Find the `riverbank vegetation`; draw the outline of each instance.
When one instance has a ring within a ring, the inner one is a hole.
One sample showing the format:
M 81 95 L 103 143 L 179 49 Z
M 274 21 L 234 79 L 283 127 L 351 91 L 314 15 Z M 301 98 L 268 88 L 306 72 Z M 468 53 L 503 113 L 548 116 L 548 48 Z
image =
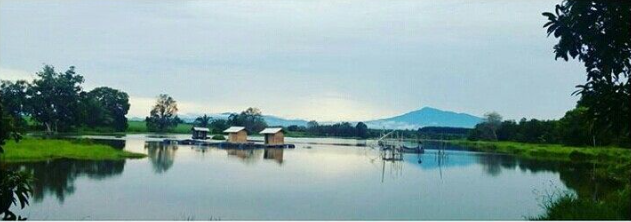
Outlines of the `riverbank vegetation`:
M 127 120 L 126 115 L 130 106 L 127 93 L 107 87 L 98 87 L 90 91 L 84 91 L 81 84 L 85 81 L 83 76 L 76 73 L 75 67 L 71 66 L 66 72 L 57 72 L 52 65 L 44 65 L 43 69 L 36 73 L 35 79 L 30 82 L 20 80 L 12 82 L 3 80 L 0 86 L 0 102 L 4 105 L 6 113 L 13 119 L 15 127 L 20 131 L 44 131 L 48 133 L 67 132 L 72 132 L 82 128 L 92 128 L 101 130 L 124 131 L 127 127 Z
M 141 158 L 146 156 L 145 154 L 135 153 L 122 150 L 118 150 L 110 146 L 94 143 L 89 140 L 71 140 L 43 139 L 27 138 L 18 142 L 14 141 L 7 142 L 4 148 L 6 152 L 1 156 L 5 162 L 26 162 L 39 161 L 63 158 L 83 160 L 122 160 L 128 158 Z

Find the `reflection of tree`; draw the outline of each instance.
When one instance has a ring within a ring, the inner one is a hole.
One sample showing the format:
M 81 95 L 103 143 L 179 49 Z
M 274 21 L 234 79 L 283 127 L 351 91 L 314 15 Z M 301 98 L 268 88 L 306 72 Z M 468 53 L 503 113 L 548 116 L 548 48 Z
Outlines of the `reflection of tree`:
M 277 149 L 272 148 L 270 149 L 265 149 L 264 152 L 264 159 L 268 159 L 275 160 L 277 163 L 282 164 L 283 162 L 283 155 L 284 149 L 280 148 L 275 148 Z
M 33 187 L 33 197 L 34 201 L 38 202 L 42 201 L 44 197 L 50 194 L 55 195 L 61 203 L 65 200 L 66 195 L 72 194 L 75 190 L 74 181 L 81 176 L 86 176 L 93 179 L 102 179 L 121 174 L 124 168 L 125 160 L 117 161 L 86 161 L 61 159 L 43 162 L 26 163 L 17 165 L 21 169 L 32 172 L 34 178 Z
M 167 144 L 160 142 L 149 142 L 149 141 L 145 143 L 145 147 L 148 151 L 148 156 L 156 173 L 161 173 L 165 172 L 170 168 L 171 168 L 174 162 L 175 157 L 175 153 L 177 149 L 177 145 L 171 144 Z
M 593 173 L 594 168 L 594 164 L 538 160 L 523 159 L 507 155 L 478 155 L 478 162 L 483 165 L 485 172 L 492 176 L 496 176 L 500 174 L 502 169 L 515 169 L 516 166 L 522 171 L 528 171 L 533 173 L 550 172 L 559 173 L 560 179 L 564 185 L 573 190 L 581 197 L 587 197 L 595 199 L 622 186 L 620 183 L 613 180 L 596 180 Z

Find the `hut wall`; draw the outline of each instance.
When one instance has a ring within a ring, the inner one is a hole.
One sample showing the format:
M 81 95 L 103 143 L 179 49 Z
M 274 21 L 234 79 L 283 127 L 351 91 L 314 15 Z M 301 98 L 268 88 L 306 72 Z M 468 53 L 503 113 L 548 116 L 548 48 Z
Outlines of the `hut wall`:
M 236 133 L 230 133 L 229 135 L 228 142 L 239 143 L 243 143 L 247 142 L 247 133 L 243 130 Z
M 266 140 L 267 144 L 271 145 L 275 145 L 284 144 L 284 134 L 281 132 L 279 132 L 275 134 L 268 134 L 266 135 L 267 139 Z

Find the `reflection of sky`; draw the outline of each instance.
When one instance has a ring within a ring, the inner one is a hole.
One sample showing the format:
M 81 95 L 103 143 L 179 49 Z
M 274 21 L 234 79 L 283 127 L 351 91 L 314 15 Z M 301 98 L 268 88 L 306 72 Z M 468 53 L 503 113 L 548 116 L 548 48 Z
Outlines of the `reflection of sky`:
M 584 82 L 584 70 L 579 63 L 554 61 L 553 49 L 556 39 L 546 37 L 542 12 L 551 11 L 560 0 L 514 1 L 464 0 L 418 1 L 277 1 L 242 0 L 206 1 L 162 1 L 158 3 L 139 0 L 123 1 L 92 0 L 82 1 L 50 0 L 1 0 L 0 14 L 0 77 L 10 79 L 30 77 L 45 63 L 56 65 L 59 70 L 75 64 L 79 73 L 85 76 L 87 89 L 104 85 L 120 89 L 130 94 L 132 106 L 129 115 L 145 117 L 158 93 L 168 93 L 178 101 L 182 113 L 212 113 L 242 110 L 250 106 L 260 107 L 264 113 L 291 118 L 326 120 L 364 120 L 394 115 L 428 106 L 478 115 L 494 110 L 510 118 L 532 117 L 543 118 L 558 118 L 574 106 L 577 98 L 570 96 L 577 84 Z
M 443 168 L 436 168 L 436 163 L 432 162 L 432 150 L 423 155 L 423 163 L 419 166 L 414 155 L 406 155 L 406 162 L 401 164 L 384 164 L 379 157 L 379 151 L 366 147 L 338 146 L 322 144 L 313 144 L 310 149 L 301 147 L 283 150 L 283 164 L 271 159 L 264 159 L 262 152 L 242 158 L 230 156 L 226 150 L 209 148 L 201 152 L 201 148 L 180 145 L 176 150 L 163 153 L 171 155 L 126 160 L 123 171 L 115 177 L 107 177 L 97 180 L 86 177 L 79 177 L 73 180 L 74 192 L 67 195 L 63 204 L 50 198 L 34 204 L 21 212 L 30 215 L 30 219 L 80 219 L 87 216 L 91 219 L 183 219 L 187 217 L 198 219 L 217 217 L 224 219 L 459 219 L 521 219 L 526 215 L 535 215 L 541 211 L 537 197 L 533 192 L 549 189 L 551 185 L 565 189 L 557 172 L 549 171 L 533 174 L 514 167 L 505 168 L 498 159 L 484 159 L 458 151 L 449 151 Z M 138 134 L 127 140 L 125 149 L 134 150 L 140 145 L 140 152 L 148 152 Z M 503 171 L 496 175 L 490 175 L 488 165 L 500 167 Z M 166 160 L 169 167 L 156 173 L 155 166 Z M 243 161 L 254 157 L 257 161 Z M 334 143 L 345 142 L 334 139 Z M 327 140 L 317 140 L 321 143 Z

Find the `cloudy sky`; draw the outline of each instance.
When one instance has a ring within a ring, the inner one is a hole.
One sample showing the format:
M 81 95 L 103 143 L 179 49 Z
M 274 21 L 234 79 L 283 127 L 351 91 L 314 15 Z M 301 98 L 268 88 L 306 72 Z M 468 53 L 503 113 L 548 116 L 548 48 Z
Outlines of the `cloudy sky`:
M 560 0 L 482 1 L 466 0 L 368 1 L 310 1 L 306 0 L 248 1 L 146 1 L 0 0 L 0 79 L 30 78 L 45 64 L 52 64 L 61 72 L 73 64 L 85 78 L 85 89 L 108 85 L 130 94 L 132 107 L 128 116 L 146 116 L 158 93 L 168 93 L 178 101 L 181 113 L 215 113 L 242 110 L 250 106 L 259 107 L 264 113 L 289 118 L 315 119 L 320 121 L 363 120 L 392 116 L 427 106 L 477 115 L 494 110 L 509 118 L 558 118 L 575 105 L 574 86 L 584 81 L 584 70 L 578 62 L 555 61 L 552 48 L 556 40 L 547 36 L 542 26 L 546 20 L 540 13 L 552 10 Z

